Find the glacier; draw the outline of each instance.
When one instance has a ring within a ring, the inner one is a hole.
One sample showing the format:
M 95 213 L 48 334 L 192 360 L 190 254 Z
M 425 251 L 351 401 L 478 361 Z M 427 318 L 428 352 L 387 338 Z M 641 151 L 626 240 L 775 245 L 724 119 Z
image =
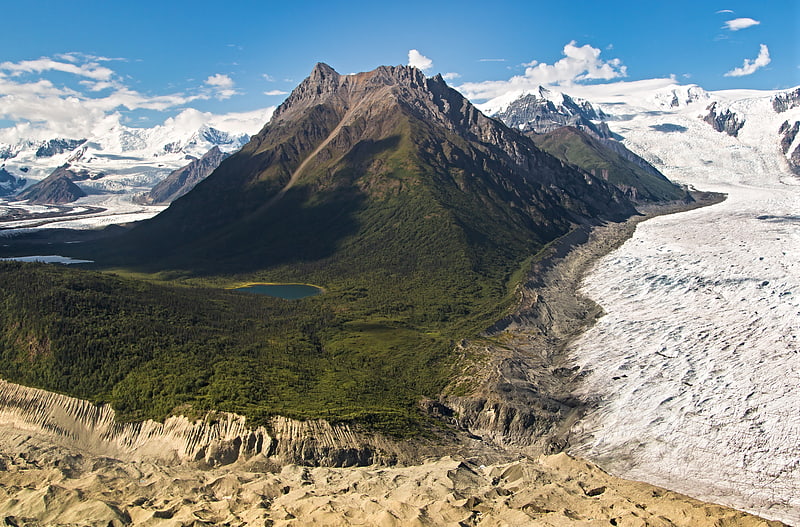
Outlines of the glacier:
M 599 261 L 583 282 L 582 293 L 601 305 L 605 312 L 596 325 L 570 345 L 571 360 L 585 372 L 585 380 L 578 393 L 592 408 L 573 428 L 571 453 L 589 458 L 616 475 L 659 485 L 694 497 L 734 507 L 792 524 L 800 522 L 800 339 L 800 182 L 790 171 L 777 143 L 780 122 L 800 120 L 800 107 L 777 114 L 772 107 L 773 94 L 761 92 L 704 92 L 698 89 L 668 87 L 656 92 L 581 94 L 617 116 L 608 122 L 612 131 L 622 136 L 627 147 L 654 164 L 669 178 L 701 189 L 728 194 L 727 200 L 717 205 L 645 221 L 622 247 Z M 702 119 L 711 100 L 746 120 L 737 138 L 716 131 Z

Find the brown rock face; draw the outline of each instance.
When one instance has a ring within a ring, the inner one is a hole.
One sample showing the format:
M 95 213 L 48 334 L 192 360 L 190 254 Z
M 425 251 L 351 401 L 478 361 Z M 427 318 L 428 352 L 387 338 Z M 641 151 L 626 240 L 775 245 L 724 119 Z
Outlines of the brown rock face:
M 201 158 L 192 161 L 188 164 L 174 171 L 158 184 L 144 197 L 143 201 L 148 204 L 168 204 L 189 192 L 196 185 L 211 174 L 227 156 L 216 145 Z
M 356 209 L 360 212 L 386 206 L 384 198 L 393 194 L 417 200 L 425 192 L 441 209 L 451 210 L 467 230 L 488 207 L 498 228 L 481 227 L 487 238 L 509 229 L 530 237 L 533 244 L 545 243 L 567 231 L 573 224 L 602 219 L 620 219 L 635 212 L 631 204 L 618 190 L 599 178 L 568 166 L 537 148 L 529 138 L 486 116 L 439 77 L 427 78 L 416 68 L 381 66 L 374 71 L 342 76 L 325 64 L 317 64 L 309 75 L 276 110 L 270 122 L 251 141 L 185 197 L 138 231 L 150 246 L 166 252 L 182 250 L 172 242 L 177 239 L 198 248 L 211 239 L 219 241 L 244 238 L 243 231 L 274 231 L 276 223 L 312 202 L 318 207 L 330 204 L 339 210 Z M 334 222 L 308 233 L 309 240 L 319 239 L 327 228 L 342 230 L 342 225 Z M 269 240 L 280 246 L 282 240 Z
M 72 202 L 87 195 L 81 188 L 77 186 L 74 182 L 84 180 L 90 177 L 87 171 L 75 171 L 70 169 L 68 165 L 56 168 L 52 174 L 43 180 L 27 189 L 18 195 L 18 199 L 23 200 L 27 200 L 31 203 L 36 204 L 63 204 Z

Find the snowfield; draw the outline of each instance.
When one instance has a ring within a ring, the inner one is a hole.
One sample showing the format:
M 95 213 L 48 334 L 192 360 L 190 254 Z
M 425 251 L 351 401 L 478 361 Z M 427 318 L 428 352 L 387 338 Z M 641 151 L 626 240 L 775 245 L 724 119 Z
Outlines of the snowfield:
M 729 198 L 721 204 L 684 213 L 659 217 L 640 224 L 634 236 L 615 252 L 602 259 L 584 281 L 583 292 L 607 311 L 594 327 L 572 344 L 572 358 L 588 375 L 579 394 L 596 405 L 575 427 L 572 452 L 596 461 L 615 474 L 663 486 L 705 500 L 728 505 L 793 524 L 800 523 L 800 259 L 800 181 L 791 174 L 778 146 L 778 129 L 783 120 L 800 120 L 799 107 L 776 115 L 769 94 L 723 92 L 680 97 L 676 108 L 664 103 L 675 99 L 663 91 L 657 96 L 641 96 L 638 107 L 616 101 L 602 109 L 619 117 L 608 123 L 630 149 L 654 163 L 667 177 L 702 189 L 727 193 Z M 746 118 L 746 123 L 736 138 L 717 132 L 701 119 L 710 99 Z
M 150 128 L 131 128 L 112 121 L 107 127 L 100 127 L 76 147 L 63 146 L 71 140 L 52 138 L 50 142 L 61 143 L 62 147 L 43 154 L 47 141 L 30 139 L 5 144 L 0 132 L 0 167 L 17 180 L 25 180 L 22 187 L 13 186 L 14 192 L 0 203 L 0 219 L 9 212 L 9 207 L 39 212 L 48 208 L 6 202 L 14 199 L 13 194 L 44 179 L 60 166 L 67 165 L 75 171 L 86 171 L 90 178 L 77 181 L 77 185 L 89 195 L 74 202 L 70 206 L 99 206 L 107 209 L 107 213 L 95 216 L 91 221 L 76 221 L 72 218 L 62 224 L 42 223 L 34 220 L 20 223 L 18 227 L 33 228 L 43 227 L 94 228 L 113 223 L 122 223 L 149 218 L 161 211 L 163 207 L 143 207 L 134 203 L 135 196 L 149 191 L 173 171 L 202 156 L 215 146 L 224 152 L 236 152 L 271 118 L 272 107 L 249 112 L 215 115 L 187 109 L 164 123 Z M 3 224 L 2 228 L 10 228 L 11 224 Z M 80 142 L 75 137 L 73 143 Z

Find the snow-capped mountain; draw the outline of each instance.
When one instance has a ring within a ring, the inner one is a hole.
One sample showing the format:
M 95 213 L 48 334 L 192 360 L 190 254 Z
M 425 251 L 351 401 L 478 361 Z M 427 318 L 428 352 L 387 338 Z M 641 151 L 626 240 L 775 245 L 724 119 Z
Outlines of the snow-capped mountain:
M 482 111 L 500 119 L 509 126 L 524 132 L 546 133 L 565 126 L 571 126 L 585 130 L 601 138 L 609 138 L 609 131 L 602 123 L 608 116 L 598 107 L 583 99 L 576 99 L 565 93 L 541 86 L 534 91 L 521 93 L 515 100 L 508 102 L 506 97 L 481 106 Z
M 87 138 L 54 138 L 43 140 L 22 139 L 13 143 L 0 143 L 0 194 L 6 201 L 0 203 L 0 218 L 13 209 L 16 217 L 20 209 L 34 210 L 38 205 L 20 202 L 28 190 L 46 184 L 49 189 L 56 178 L 61 186 L 76 186 L 69 192 L 57 192 L 58 200 L 70 200 L 70 206 L 106 209 L 103 214 L 93 216 L 95 220 L 79 224 L 73 220 L 60 224 L 49 222 L 49 227 L 66 226 L 78 228 L 143 219 L 159 212 L 164 207 L 146 206 L 134 201 L 135 196 L 148 192 L 173 171 L 217 148 L 224 153 L 231 153 L 242 147 L 271 117 L 272 108 L 245 113 L 217 116 L 190 109 L 152 128 L 137 128 L 125 126 L 114 120 L 94 130 Z M 59 176 L 58 170 L 67 170 L 86 176 L 67 180 Z M 36 190 L 37 203 L 42 203 L 54 193 Z M 4 227 L 26 227 L 30 222 L 4 223 Z
M 84 170 L 96 177 L 80 183 L 81 188 L 89 194 L 118 193 L 134 193 L 148 190 L 172 171 L 186 164 L 188 160 L 201 157 L 215 146 L 224 152 L 235 152 L 248 141 L 250 135 L 256 133 L 269 119 L 271 108 L 242 115 L 240 119 L 232 118 L 222 119 L 188 110 L 179 116 L 151 128 L 132 128 L 115 123 L 104 129 L 96 130 L 92 136 L 83 138 L 57 138 L 41 141 L 23 140 L 13 144 L 0 144 L 0 163 L 8 175 L 18 180 L 24 178 L 29 186 L 47 177 L 57 168 L 66 164 L 74 170 Z
M 638 154 L 658 168 L 671 180 L 679 182 L 694 181 L 737 182 L 767 171 L 779 180 L 779 175 L 800 172 L 800 136 L 795 129 L 795 123 L 800 121 L 800 89 L 781 91 L 738 90 L 709 92 L 698 86 L 674 84 L 655 86 L 645 81 L 609 85 L 573 86 L 576 96 L 566 95 L 569 100 L 580 101 L 579 108 L 592 108 L 603 122 L 592 119 L 594 126 L 607 126 L 630 150 Z M 523 126 L 529 116 L 531 103 L 536 94 L 517 94 L 515 99 L 505 95 L 480 105 L 482 110 L 515 126 Z M 558 93 L 558 101 L 565 95 Z

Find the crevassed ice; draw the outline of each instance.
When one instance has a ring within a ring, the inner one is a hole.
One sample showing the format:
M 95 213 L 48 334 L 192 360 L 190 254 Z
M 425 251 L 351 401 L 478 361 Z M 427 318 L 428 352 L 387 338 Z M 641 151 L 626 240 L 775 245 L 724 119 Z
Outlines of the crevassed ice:
M 794 524 L 800 521 L 800 284 L 800 194 L 795 187 L 767 184 L 760 186 L 718 186 L 712 189 L 729 193 L 727 202 L 685 213 L 659 217 L 640 224 L 633 238 L 601 261 L 585 280 L 583 292 L 602 305 L 607 314 L 573 345 L 573 358 L 585 370 L 590 371 L 580 395 L 596 400 L 598 406 L 576 426 L 576 453 L 597 461 L 615 474 L 656 484 L 703 499 L 729 505 Z

